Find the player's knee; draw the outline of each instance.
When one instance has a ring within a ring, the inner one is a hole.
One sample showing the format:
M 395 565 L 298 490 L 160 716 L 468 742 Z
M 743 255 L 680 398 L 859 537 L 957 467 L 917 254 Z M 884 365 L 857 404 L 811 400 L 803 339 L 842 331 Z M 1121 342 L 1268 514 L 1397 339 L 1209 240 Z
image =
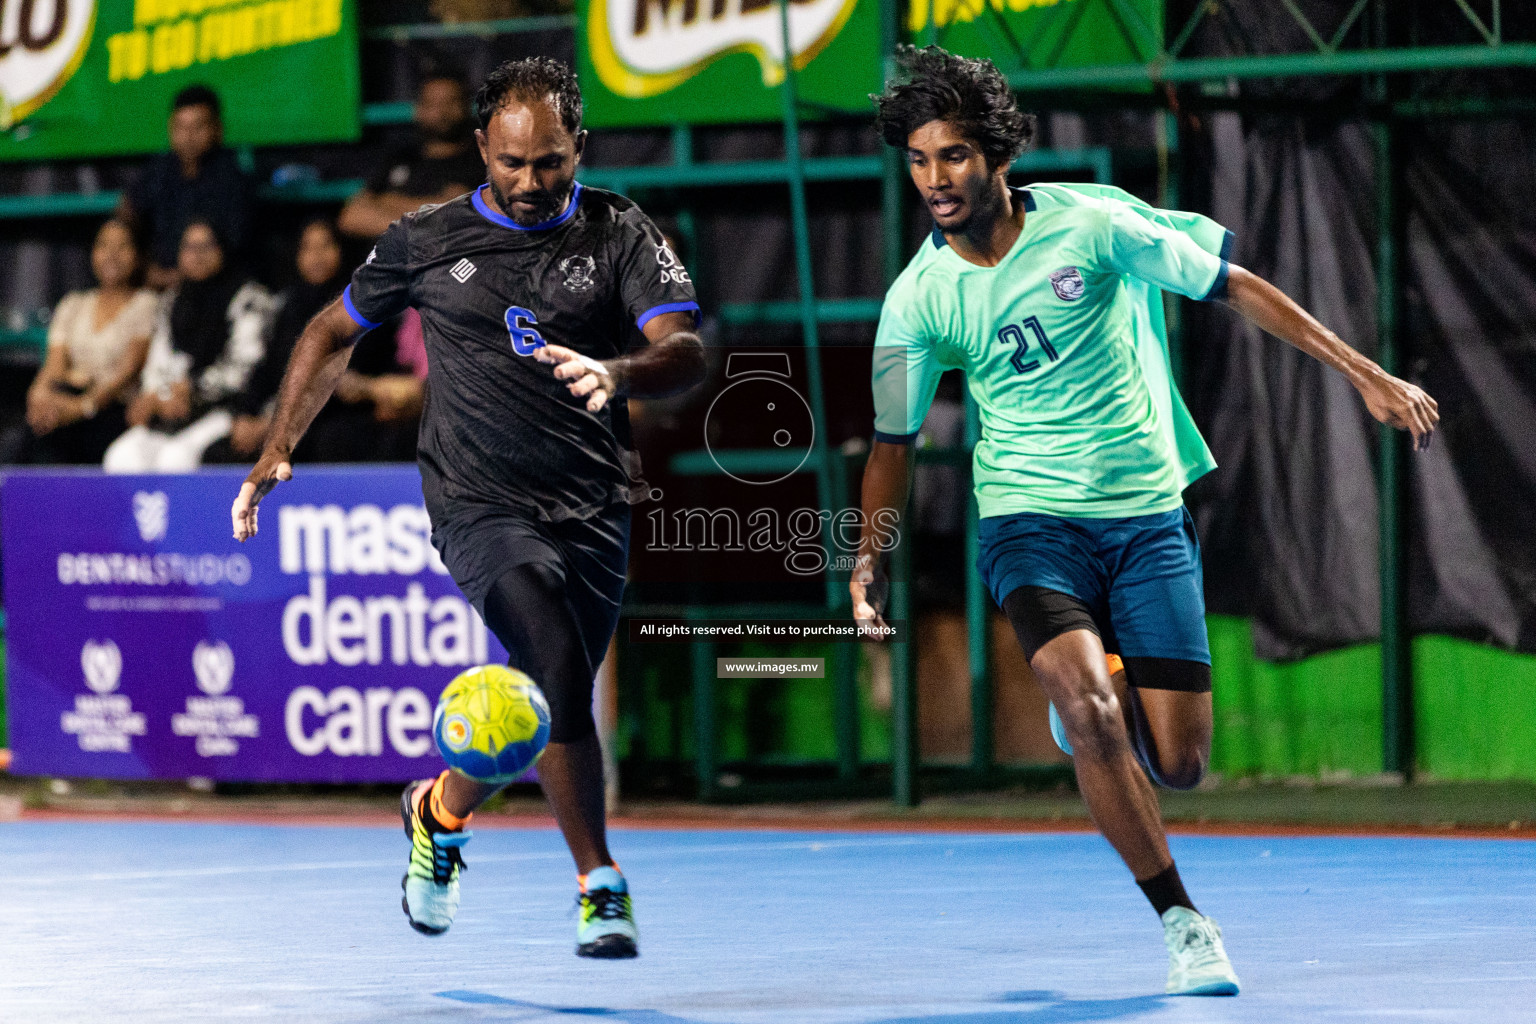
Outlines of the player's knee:
M 1154 781 L 1166 788 L 1177 790 L 1189 790 L 1195 788 L 1204 777 L 1207 767 L 1207 758 L 1204 750 L 1184 749 L 1165 754 L 1160 753 L 1157 759 L 1157 772 Z
M 1111 687 L 1101 685 L 1091 674 L 1072 680 L 1068 686 L 1052 686 L 1051 691 L 1061 693 L 1064 689 L 1069 695 L 1056 700 L 1057 710 L 1076 754 L 1108 757 L 1126 746 L 1127 738 L 1121 706 Z

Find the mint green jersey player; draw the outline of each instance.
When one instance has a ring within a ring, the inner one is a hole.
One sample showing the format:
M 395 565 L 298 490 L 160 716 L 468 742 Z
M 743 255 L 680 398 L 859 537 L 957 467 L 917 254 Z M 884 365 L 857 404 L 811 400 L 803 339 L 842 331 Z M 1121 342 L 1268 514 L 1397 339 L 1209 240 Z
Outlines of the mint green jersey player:
M 955 255 L 937 229 L 887 293 L 877 336 L 873 373 L 877 440 L 906 442 L 917 432 L 931 404 L 940 374 L 960 367 L 980 408 L 982 435 L 974 456 L 976 491 L 982 518 L 1029 512 L 1076 518 L 1118 518 L 1166 512 L 1181 507 L 1183 488 L 1216 465 L 1171 380 L 1159 289 L 1199 299 L 1218 297 L 1224 289 L 1231 234 L 1201 215 L 1158 210 L 1111 186 L 1041 184 L 1022 191 L 1026 219 L 1017 241 L 997 267 L 980 267 Z

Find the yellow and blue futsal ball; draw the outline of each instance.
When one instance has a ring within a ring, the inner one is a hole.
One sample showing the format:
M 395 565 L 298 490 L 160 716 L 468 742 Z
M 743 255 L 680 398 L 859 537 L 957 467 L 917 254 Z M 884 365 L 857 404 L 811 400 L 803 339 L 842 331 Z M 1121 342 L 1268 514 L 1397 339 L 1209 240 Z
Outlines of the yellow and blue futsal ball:
M 509 783 L 535 763 L 547 744 L 550 730 L 550 713 L 546 699 L 533 680 L 518 670 L 499 665 L 486 665 L 469 669 L 453 679 L 440 696 L 434 716 L 433 735 L 438 751 L 452 769 L 477 782 L 497 784 Z

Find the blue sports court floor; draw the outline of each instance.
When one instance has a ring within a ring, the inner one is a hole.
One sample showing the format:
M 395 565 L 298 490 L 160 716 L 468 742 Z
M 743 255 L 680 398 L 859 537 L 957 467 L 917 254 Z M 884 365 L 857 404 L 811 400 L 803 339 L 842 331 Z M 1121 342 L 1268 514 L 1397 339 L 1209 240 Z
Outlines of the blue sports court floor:
M 643 953 L 637 962 L 589 962 L 572 956 L 574 875 L 552 830 L 481 830 L 468 848 L 463 907 L 453 931 L 435 940 L 410 931 L 398 906 L 406 845 L 399 828 L 26 821 L 0 826 L 0 1022 L 68 1021 L 517 1022 L 886 1022 L 890 1024 L 1042 1024 L 1052 1022 L 1536 1021 L 1536 844 L 1520 841 L 1374 838 L 1175 838 L 1175 853 L 1198 904 L 1219 919 L 1246 992 L 1235 1000 L 1162 997 L 1166 959 L 1156 918 L 1102 839 L 1092 834 L 925 834 L 617 830 L 613 846 L 635 890 Z

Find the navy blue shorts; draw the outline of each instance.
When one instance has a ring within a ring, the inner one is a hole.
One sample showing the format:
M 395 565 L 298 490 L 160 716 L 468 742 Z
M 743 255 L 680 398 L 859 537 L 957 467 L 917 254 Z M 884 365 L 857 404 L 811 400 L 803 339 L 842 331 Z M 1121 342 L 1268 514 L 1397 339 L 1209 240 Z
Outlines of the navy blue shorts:
M 1107 650 L 1128 657 L 1184 659 L 1210 664 L 1199 544 L 1191 517 L 1183 507 L 1165 513 L 1123 518 L 1093 519 L 1022 513 L 980 519 L 979 570 L 999 606 L 1019 587 L 1040 587 L 1074 596 L 1089 609 Z

